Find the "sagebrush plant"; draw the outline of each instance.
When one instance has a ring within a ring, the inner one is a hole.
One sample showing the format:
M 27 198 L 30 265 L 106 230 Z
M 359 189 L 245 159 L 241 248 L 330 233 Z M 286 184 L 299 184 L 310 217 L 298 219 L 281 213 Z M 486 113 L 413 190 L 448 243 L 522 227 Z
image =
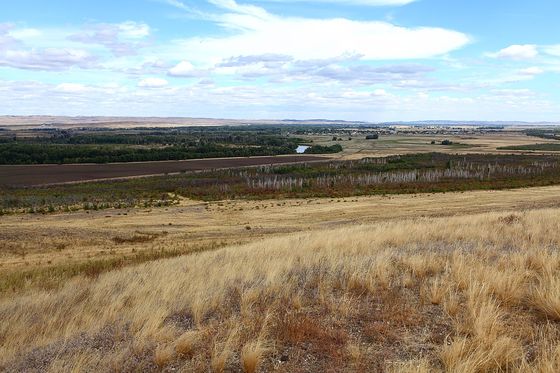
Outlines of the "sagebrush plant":
M 172 369 L 181 371 L 364 371 L 387 370 L 393 372 L 457 371 L 464 372 L 557 372 L 560 365 L 560 332 L 557 327 L 560 274 L 560 209 L 521 211 L 511 220 L 508 213 L 491 213 L 443 218 L 421 218 L 285 235 L 256 242 L 137 265 L 99 275 L 95 280 L 77 277 L 58 290 L 33 292 L 0 300 L 0 366 L 9 371 L 95 370 L 99 371 Z

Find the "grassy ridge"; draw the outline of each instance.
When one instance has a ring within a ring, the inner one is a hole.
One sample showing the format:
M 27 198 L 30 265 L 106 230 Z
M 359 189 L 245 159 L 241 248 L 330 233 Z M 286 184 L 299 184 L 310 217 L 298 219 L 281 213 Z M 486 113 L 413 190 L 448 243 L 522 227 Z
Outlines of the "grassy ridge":
M 0 296 L 8 295 L 11 293 L 19 293 L 26 290 L 35 289 L 51 290 L 59 287 L 65 283 L 70 279 L 77 276 L 85 276 L 93 279 L 102 273 L 132 265 L 138 264 L 151 261 L 215 249 L 224 245 L 217 242 L 217 243 L 194 247 L 172 248 L 168 249 L 164 248 L 145 250 L 123 254 L 115 254 L 108 258 L 95 258 L 73 263 L 54 264 L 30 269 L 22 269 L 0 272 Z
M 126 371 L 166 371 L 213 372 L 238 371 L 319 372 L 330 371 L 445 372 L 557 372 L 560 367 L 560 340 L 557 323 L 560 318 L 560 257 L 557 249 L 560 244 L 558 210 L 550 209 L 515 213 L 494 213 L 449 218 L 409 220 L 302 233 L 125 268 L 92 278 L 77 278 L 54 292 L 39 291 L 0 302 L 0 368 L 9 371 L 112 371 L 117 367 Z

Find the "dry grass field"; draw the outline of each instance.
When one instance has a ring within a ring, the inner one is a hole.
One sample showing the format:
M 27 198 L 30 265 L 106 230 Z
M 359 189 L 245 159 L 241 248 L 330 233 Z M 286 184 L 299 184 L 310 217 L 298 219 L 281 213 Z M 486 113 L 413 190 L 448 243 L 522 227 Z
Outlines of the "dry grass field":
M 7 371 L 94 371 L 333 372 L 347 371 L 428 372 L 557 372 L 560 368 L 560 254 L 560 209 L 554 208 L 443 217 L 421 217 L 410 196 L 412 217 L 366 224 L 356 223 L 341 227 L 286 234 L 244 244 L 131 266 L 92 278 L 78 276 L 52 291 L 34 290 L 0 299 L 0 365 Z M 496 207 L 508 197 L 495 193 Z M 535 191 L 543 197 L 551 189 Z M 450 209 L 443 208 L 439 213 L 450 214 Z
M 7 371 L 282 371 L 286 372 L 361 371 L 415 372 L 442 371 L 465 372 L 512 371 L 556 372 L 560 367 L 560 287 L 558 283 L 560 229 L 560 186 L 527 189 L 336 199 L 200 202 L 184 200 L 179 205 L 165 208 L 93 211 L 46 215 L 8 215 L 0 219 L 2 284 L 0 299 L 0 367 Z
M 12 296 L 35 288 L 51 289 L 59 286 L 71 277 L 82 274 L 93 276 L 112 269 L 151 260 L 218 248 L 226 245 L 244 243 L 294 232 L 335 228 L 407 218 L 451 216 L 497 211 L 511 211 L 560 206 L 560 185 L 540 188 L 450 193 L 357 197 L 334 199 L 297 199 L 254 201 L 235 200 L 208 203 L 184 200 L 178 205 L 159 208 L 110 209 L 48 214 L 17 214 L 0 216 L 0 297 Z
M 497 148 L 508 146 L 529 145 L 537 143 L 554 143 L 555 140 L 546 139 L 530 136 L 518 131 L 505 131 L 492 133 L 465 135 L 439 134 L 435 135 L 427 134 L 409 134 L 383 135 L 377 140 L 365 140 L 363 133 L 354 137 L 348 142 L 348 136 L 342 137 L 344 141 L 332 141 L 332 135 L 326 135 L 308 136 L 313 143 L 324 145 L 339 143 L 343 146 L 344 151 L 333 156 L 345 159 L 359 159 L 365 157 L 377 157 L 404 154 L 423 153 L 435 151 L 445 153 L 461 154 L 476 153 L 492 154 L 507 153 L 520 153 L 524 151 L 501 150 Z M 449 140 L 458 145 L 446 146 L 430 144 L 433 140 L 439 143 L 443 140 Z

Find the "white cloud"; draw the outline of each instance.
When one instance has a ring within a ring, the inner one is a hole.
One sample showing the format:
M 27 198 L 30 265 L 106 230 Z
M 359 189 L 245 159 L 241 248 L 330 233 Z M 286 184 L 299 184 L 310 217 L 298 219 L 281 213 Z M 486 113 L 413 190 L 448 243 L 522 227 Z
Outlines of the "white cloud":
M 147 24 L 143 23 L 139 23 L 131 21 L 127 21 L 117 25 L 119 30 L 124 37 L 137 38 L 142 38 L 146 37 L 150 35 L 150 28 Z
M 168 81 L 164 79 L 158 78 L 145 78 L 138 83 L 138 86 L 144 88 L 159 88 L 164 87 L 168 85 Z
M 0 111 L 6 114 L 37 114 L 56 113 L 62 115 L 103 115 L 174 116 L 221 117 L 254 119 L 259 118 L 334 118 L 379 121 L 404 120 L 423 118 L 437 119 L 494 120 L 549 120 L 560 115 L 559 107 L 554 102 L 548 101 L 535 92 L 524 89 L 510 90 L 491 90 L 478 95 L 472 94 L 467 97 L 462 97 L 418 91 L 403 95 L 385 91 L 381 88 L 363 89 L 326 85 L 317 90 L 317 86 L 289 87 L 267 86 L 260 87 L 243 85 L 224 87 L 197 84 L 174 87 L 169 86 L 153 89 L 126 88 L 115 85 L 85 86 L 86 90 L 71 93 L 58 91 L 57 86 L 44 83 L 20 81 L 0 81 Z
M 539 75 L 545 72 L 544 71 L 544 70 L 539 67 L 530 67 L 526 68 L 519 70 L 519 74 L 523 75 L 527 75 L 532 76 Z
M 440 28 L 430 27 L 408 28 L 381 21 L 356 21 L 342 18 L 330 19 L 316 19 L 278 16 L 270 13 L 262 8 L 252 5 L 241 5 L 232 0 L 210 0 L 213 5 L 225 10 L 225 13 L 214 16 L 214 20 L 225 29 L 230 31 L 230 35 L 219 37 L 195 37 L 177 41 L 167 52 L 172 53 L 188 53 L 192 60 L 213 64 L 229 58 L 242 55 L 267 54 L 285 55 L 304 60 L 332 58 L 342 56 L 357 56 L 367 60 L 428 58 L 441 55 L 462 47 L 470 41 L 469 37 L 461 32 Z
M 13 25 L 4 23 L 0 23 L 0 52 L 1 54 L 3 50 L 9 49 L 8 48 L 16 46 L 19 42 L 16 38 L 14 38 L 12 34 L 13 30 Z
M 32 28 L 26 28 L 22 29 L 17 29 L 10 32 L 11 36 L 17 39 L 31 39 L 39 37 L 42 35 L 42 31 Z
M 544 52 L 552 56 L 560 57 L 560 44 L 556 45 L 552 45 L 545 47 Z
M 135 55 L 142 48 L 146 46 L 145 38 L 150 34 L 150 28 L 146 24 L 127 21 L 117 24 L 89 24 L 80 30 L 69 28 L 48 28 L 39 30 L 32 28 L 18 28 L 10 24 L 0 24 L 0 66 L 6 66 L 19 69 L 50 71 L 62 71 L 74 68 L 90 69 L 102 67 L 101 61 L 107 57 L 103 53 L 105 48 L 111 51 L 113 55 L 119 57 Z M 112 58 L 111 63 L 115 63 L 116 59 Z
M 67 40 L 79 43 L 86 44 L 101 45 L 107 48 L 116 56 L 124 56 L 137 54 L 139 49 L 146 46 L 144 39 L 150 35 L 150 28 L 147 24 L 129 21 L 117 24 L 108 24 L 104 23 L 89 25 L 82 30 L 69 36 Z
M 523 45 L 512 45 L 499 51 L 495 53 L 489 55 L 496 58 L 512 59 L 515 60 L 523 60 L 535 58 L 538 54 L 538 50 L 536 45 L 528 44 Z
M 54 88 L 54 90 L 58 92 L 69 93 L 79 93 L 87 91 L 88 89 L 85 85 L 81 84 L 73 83 L 61 83 Z
M 528 89 L 493 89 L 495 90 L 491 90 L 491 94 L 501 97 L 517 98 L 521 98 L 523 97 L 527 98 L 531 98 L 536 96 L 535 92 L 532 91 Z
M 168 74 L 172 76 L 179 77 L 190 77 L 197 76 L 198 74 L 196 70 L 192 64 L 190 62 L 186 61 L 182 61 L 176 65 L 170 69 L 169 68 Z
M 0 51 L 0 66 L 6 66 L 20 69 L 57 71 L 66 70 L 72 67 L 77 67 L 88 68 L 94 66 L 97 59 L 95 56 L 90 55 L 87 51 L 79 49 L 62 48 L 46 48 L 44 49 L 9 49 L 3 52 Z

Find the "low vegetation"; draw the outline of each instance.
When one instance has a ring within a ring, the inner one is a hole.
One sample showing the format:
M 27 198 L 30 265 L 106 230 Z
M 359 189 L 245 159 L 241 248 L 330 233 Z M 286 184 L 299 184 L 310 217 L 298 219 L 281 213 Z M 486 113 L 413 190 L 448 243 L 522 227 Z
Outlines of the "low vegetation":
M 556 140 L 560 140 L 560 128 L 556 127 L 551 127 L 553 128 L 543 128 L 529 129 L 523 132 L 528 136 L 538 137 L 542 138 Z
M 7 297 L 37 289 L 48 290 L 58 289 L 69 280 L 77 276 L 84 276 L 88 278 L 95 278 L 102 273 L 132 265 L 148 262 L 164 258 L 170 258 L 202 251 L 212 250 L 225 245 L 217 241 L 212 243 L 200 244 L 191 244 L 185 243 L 147 248 L 140 246 L 127 251 L 119 250 L 110 251 L 107 255 L 96 256 L 68 261 L 52 262 L 57 255 L 49 254 L 52 259 L 48 259 L 44 265 L 33 265 L 29 264 L 24 267 L 7 268 L 0 272 L 0 298 Z M 146 243 L 147 236 L 134 236 L 127 239 L 116 235 L 113 239 L 116 245 L 127 243 Z M 72 248 L 63 247 L 58 250 L 72 251 Z M 21 254 L 25 259 L 25 251 Z M 5 248 L 0 246 L 0 252 Z M 0 266 L 5 263 L 0 262 Z
M 327 146 L 317 145 L 313 145 L 306 149 L 304 153 L 309 154 L 327 154 L 338 153 L 342 151 L 343 149 L 341 145 L 339 144 L 335 144 L 333 145 Z
M 58 290 L 34 292 L 0 300 L 0 367 L 7 371 L 41 372 L 46 371 L 237 371 L 322 372 L 327 371 L 452 372 L 557 372 L 560 368 L 560 276 L 560 210 L 549 209 L 510 213 L 491 213 L 479 215 L 397 221 L 295 234 L 128 267 L 91 277 L 76 277 Z
M 497 149 L 504 150 L 512 150 L 535 151 L 560 151 L 560 143 L 540 143 L 542 144 L 537 144 L 521 145 L 501 147 Z
M 231 199 L 308 198 L 321 197 L 343 197 L 361 195 L 439 192 L 511 188 L 560 184 L 560 158 L 552 155 L 542 156 L 520 155 L 485 155 L 481 154 L 455 155 L 435 153 L 426 153 L 378 158 L 367 158 L 351 161 L 339 161 L 218 170 L 136 179 L 54 186 L 38 188 L 4 188 L 0 195 L 0 213 L 23 212 L 44 213 L 82 209 L 125 208 L 139 206 L 167 206 L 176 203 L 182 197 L 207 201 Z

